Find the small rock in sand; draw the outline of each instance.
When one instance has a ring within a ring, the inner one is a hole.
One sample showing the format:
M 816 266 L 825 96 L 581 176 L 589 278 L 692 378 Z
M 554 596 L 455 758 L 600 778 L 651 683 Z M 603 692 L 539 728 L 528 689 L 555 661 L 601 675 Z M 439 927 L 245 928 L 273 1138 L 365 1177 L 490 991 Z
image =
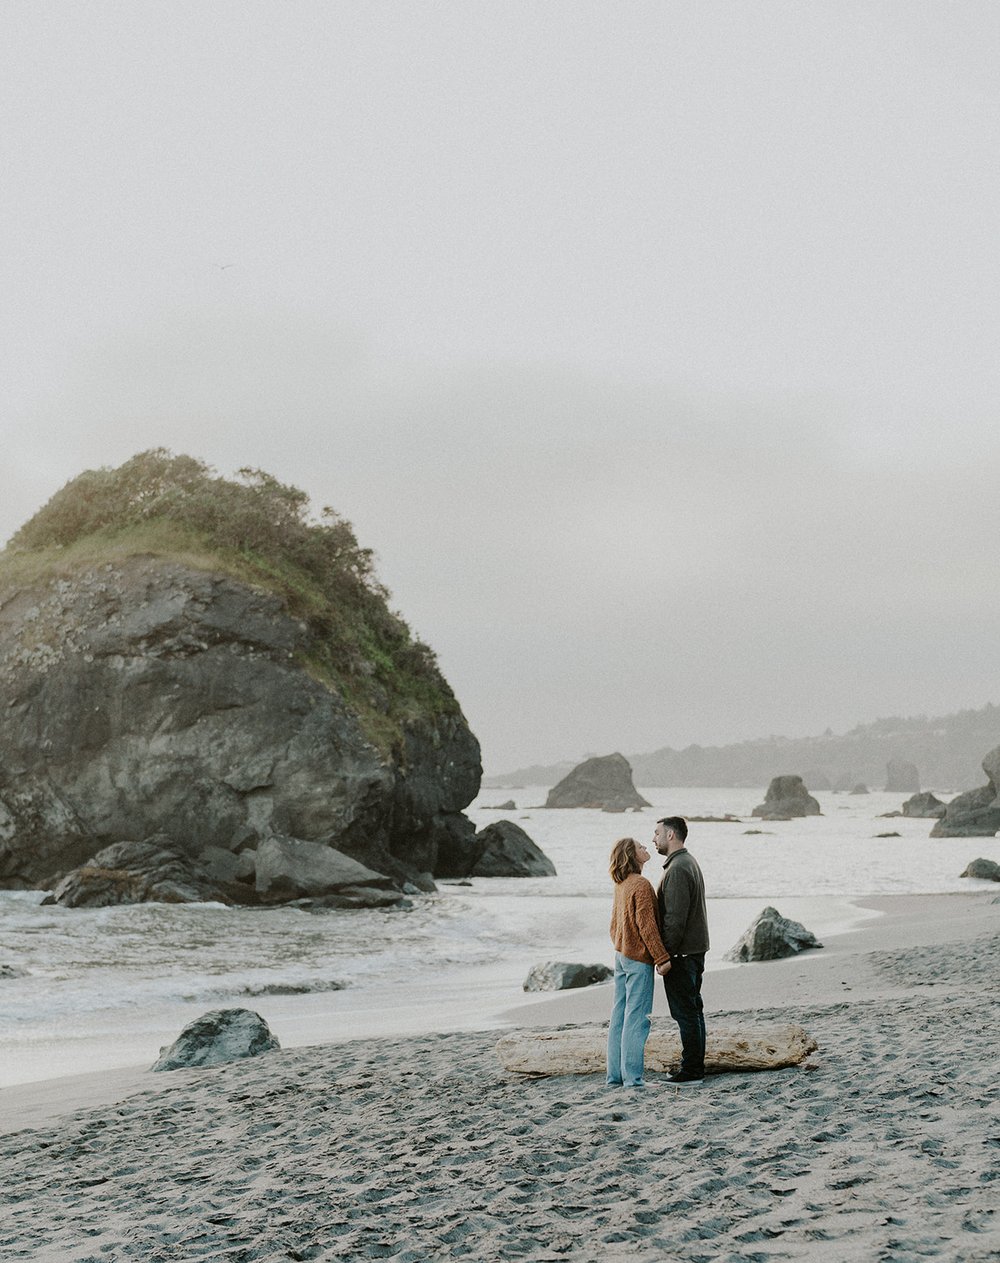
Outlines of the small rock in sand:
M 235 1008 L 210 1011 L 187 1025 L 172 1045 L 161 1050 L 161 1055 L 150 1069 L 157 1071 L 194 1067 L 214 1066 L 257 1055 L 280 1048 L 279 1042 L 260 1015 L 247 1009 Z
M 605 981 L 613 976 L 613 970 L 602 964 L 583 964 L 559 962 L 547 962 L 535 966 L 531 969 L 523 985 L 523 991 L 550 991 L 577 988 Z
M 774 907 L 766 907 L 751 925 L 734 947 L 724 955 L 725 960 L 740 963 L 774 960 L 794 955 L 806 949 L 823 947 L 814 935 L 797 922 L 784 918 Z

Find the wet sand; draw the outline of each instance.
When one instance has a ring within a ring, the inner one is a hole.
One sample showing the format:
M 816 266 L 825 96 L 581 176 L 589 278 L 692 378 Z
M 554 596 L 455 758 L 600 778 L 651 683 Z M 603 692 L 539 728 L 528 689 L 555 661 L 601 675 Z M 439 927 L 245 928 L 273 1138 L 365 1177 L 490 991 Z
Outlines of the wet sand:
M 710 1019 L 799 1021 L 820 1043 L 811 1068 L 712 1077 L 699 1087 L 676 1089 L 653 1073 L 644 1092 L 609 1091 L 597 1075 L 523 1081 L 502 1071 L 493 1054 L 497 1031 L 361 1041 L 286 1051 L 216 1069 L 157 1074 L 122 1072 L 6 1089 L 0 1096 L 6 1134 L 0 1137 L 0 1258 L 56 1261 L 117 1260 L 449 1259 L 762 1261 L 767 1260 L 995 1260 L 1000 1254 L 1000 985 L 1000 902 L 979 894 L 871 900 L 887 914 L 808 957 L 711 973 L 705 980 Z M 518 1022 L 551 1025 L 606 1019 L 610 996 L 606 986 L 517 1008 Z

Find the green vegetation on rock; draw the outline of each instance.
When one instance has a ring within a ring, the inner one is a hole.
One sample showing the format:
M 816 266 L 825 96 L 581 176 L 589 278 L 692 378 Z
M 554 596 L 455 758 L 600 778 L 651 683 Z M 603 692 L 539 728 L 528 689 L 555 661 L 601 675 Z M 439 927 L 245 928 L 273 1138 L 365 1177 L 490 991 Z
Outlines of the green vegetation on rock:
M 237 481 L 220 477 L 202 461 L 156 448 L 136 455 L 118 468 L 85 471 L 67 484 L 15 534 L 0 556 L 0 586 L 28 585 L 139 555 L 156 556 L 181 565 L 224 574 L 279 595 L 292 616 L 303 620 L 311 633 L 302 666 L 327 687 L 342 694 L 357 712 L 369 738 L 386 752 L 399 742 L 402 723 L 415 718 L 461 713 L 456 699 L 438 669 L 432 649 L 413 638 L 404 620 L 387 606 L 388 593 L 374 576 L 372 551 L 359 545 L 351 525 L 330 508 L 322 508 L 318 521 L 310 520 L 308 495 L 257 469 L 240 469 Z

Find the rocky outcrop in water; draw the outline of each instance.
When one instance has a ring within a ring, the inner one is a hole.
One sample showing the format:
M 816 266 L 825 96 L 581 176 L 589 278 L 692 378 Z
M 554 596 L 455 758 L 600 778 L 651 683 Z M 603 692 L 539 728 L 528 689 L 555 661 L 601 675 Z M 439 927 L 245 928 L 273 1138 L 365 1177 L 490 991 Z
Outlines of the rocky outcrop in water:
M 315 632 L 290 614 L 282 597 L 231 577 L 153 556 L 135 556 L 4 587 L 0 598 L 0 888 L 48 887 L 113 844 L 157 837 L 192 860 L 253 849 L 275 835 L 330 846 L 396 882 L 464 870 L 478 853 L 472 825 L 461 812 L 480 787 L 479 746 L 456 707 L 414 709 L 381 743 L 368 717 L 310 665 Z
M 550 790 L 545 804 L 546 808 L 586 808 L 624 810 L 635 807 L 649 807 L 649 803 L 638 794 L 633 783 L 631 767 L 622 754 L 614 754 L 590 758 L 577 766 Z
M 230 899 L 225 892 L 224 884 L 213 879 L 205 866 L 173 845 L 168 837 L 161 834 L 140 842 L 122 842 L 103 849 L 84 864 L 70 872 L 57 883 L 49 902 L 68 907 L 102 907 L 143 902 L 179 903 L 194 902 L 241 902 L 240 898 Z
M 772 779 L 766 792 L 765 801 L 753 810 L 752 816 L 766 820 L 784 820 L 811 815 L 821 814 L 818 801 L 809 794 L 801 775 L 782 775 Z
M 775 960 L 794 955 L 806 949 L 819 948 L 823 946 L 814 935 L 799 923 L 783 917 L 774 907 L 766 907 L 755 920 L 737 943 L 724 956 L 725 960 L 738 963 Z
M 260 1015 L 250 1010 L 237 1008 L 210 1011 L 187 1025 L 173 1044 L 162 1049 L 159 1057 L 152 1067 L 152 1071 L 165 1071 L 183 1068 L 214 1066 L 280 1049 L 280 1044 Z
M 902 816 L 914 818 L 940 818 L 946 813 L 946 804 L 929 791 L 913 794 L 902 806 Z
M 1000 745 L 989 752 L 981 763 L 988 780 L 985 786 L 959 795 L 948 803 L 944 814 L 937 822 L 931 832 L 930 837 L 949 837 L 994 836 L 1000 829 Z
M 477 877 L 537 877 L 556 876 L 555 866 L 523 829 L 514 822 L 501 820 L 487 826 L 477 833 L 475 840 L 482 849 L 468 875 Z

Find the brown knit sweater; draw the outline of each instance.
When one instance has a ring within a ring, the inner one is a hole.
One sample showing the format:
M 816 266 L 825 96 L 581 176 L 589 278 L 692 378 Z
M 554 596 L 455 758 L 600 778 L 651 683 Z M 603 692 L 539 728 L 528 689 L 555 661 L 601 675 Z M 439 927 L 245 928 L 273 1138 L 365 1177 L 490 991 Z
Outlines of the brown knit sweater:
M 641 874 L 631 873 L 623 882 L 615 884 L 610 933 L 615 950 L 630 959 L 649 964 L 659 964 L 667 960 L 669 955 L 660 937 L 656 913 L 656 899 L 652 886 Z

